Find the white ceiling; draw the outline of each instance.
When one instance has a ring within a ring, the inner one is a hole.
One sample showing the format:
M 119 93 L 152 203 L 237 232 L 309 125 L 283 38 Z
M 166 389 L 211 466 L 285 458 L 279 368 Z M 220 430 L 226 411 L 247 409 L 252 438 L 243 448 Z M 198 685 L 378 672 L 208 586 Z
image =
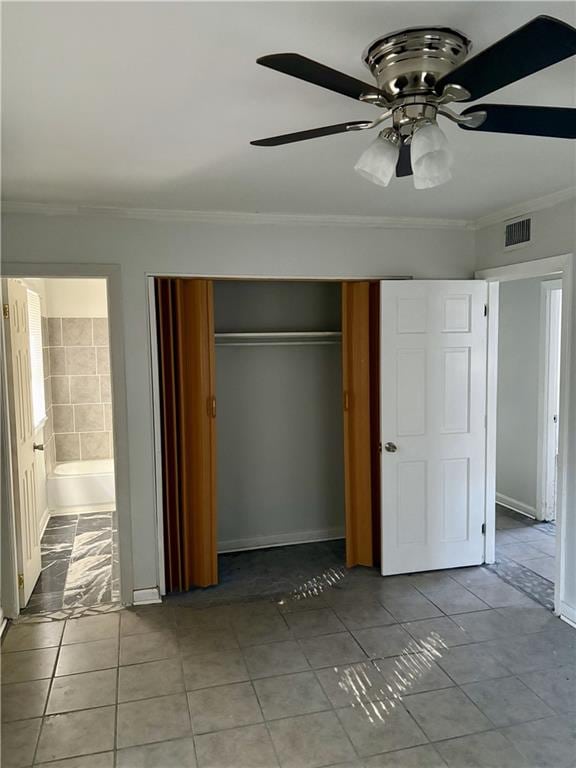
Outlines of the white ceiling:
M 353 173 L 353 163 L 374 134 L 345 134 L 277 148 L 249 147 L 250 139 L 378 115 L 371 107 L 255 65 L 258 55 L 294 50 L 360 78 L 370 79 L 359 58 L 364 47 L 377 36 L 402 27 L 426 24 L 450 25 L 468 34 L 476 52 L 542 12 L 574 23 L 575 5 L 570 2 L 492 2 L 148 3 L 41 3 L 3 3 L 3 196 L 5 200 L 196 210 L 473 218 L 575 185 L 575 144 L 565 140 L 464 132 L 452 123 L 444 123 L 457 158 L 453 182 L 433 190 L 415 191 L 409 179 L 394 181 L 388 190 L 373 186 Z M 576 88 L 574 60 L 563 62 L 484 99 L 491 102 L 568 106 L 574 103 Z

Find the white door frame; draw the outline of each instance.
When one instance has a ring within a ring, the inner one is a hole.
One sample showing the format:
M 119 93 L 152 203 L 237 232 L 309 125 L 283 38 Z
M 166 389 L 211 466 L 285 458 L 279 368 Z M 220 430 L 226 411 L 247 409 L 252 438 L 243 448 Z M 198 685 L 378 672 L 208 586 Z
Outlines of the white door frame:
M 3 277 L 24 278 L 103 278 L 107 280 L 108 320 L 110 331 L 110 345 L 112 390 L 116 504 L 118 525 L 120 576 L 120 596 L 122 604 L 133 604 L 132 524 L 131 517 L 127 417 L 127 394 L 126 389 L 121 268 L 117 265 L 66 263 L 15 263 L 5 262 L 3 266 Z M 2 542 L 2 561 L 5 556 L 14 557 L 12 547 L 16 542 Z M 8 514 L 10 519 L 14 520 L 14 508 L 11 502 L 3 507 L 2 515 Z M 9 451 L 3 451 L 2 476 L 11 477 L 4 463 Z M 2 390 L 6 385 L 6 372 L 3 365 L 0 372 Z M 11 593 L 15 585 L 3 583 L 2 590 Z M 9 433 L 1 435 L 2 440 L 9 440 Z M 3 606 L 8 618 L 17 618 L 6 613 L 8 606 Z M 3 423 L 2 432 L 9 425 Z
M 560 309 L 554 305 L 553 294 L 562 294 L 562 280 L 546 280 L 541 283 L 540 322 L 538 432 L 537 495 L 536 518 L 541 521 L 555 519 L 556 494 L 554 488 L 554 482 L 556 474 L 556 434 L 559 426 L 554 423 L 554 417 L 558 418 L 559 362 L 559 347 L 556 335 L 558 316 L 554 314 Z M 552 517 L 549 510 L 554 510 Z
M 475 278 L 488 281 L 488 301 L 489 305 L 488 328 L 486 485 L 486 563 L 495 562 L 496 449 L 498 346 L 498 306 L 500 282 L 557 275 L 562 281 L 562 307 L 560 394 L 560 421 L 558 467 L 556 559 L 555 584 L 555 613 L 574 619 L 569 609 L 565 610 L 564 596 L 565 562 L 566 554 L 565 517 L 568 511 L 567 496 L 568 492 L 569 410 L 573 303 L 573 253 L 476 271 Z

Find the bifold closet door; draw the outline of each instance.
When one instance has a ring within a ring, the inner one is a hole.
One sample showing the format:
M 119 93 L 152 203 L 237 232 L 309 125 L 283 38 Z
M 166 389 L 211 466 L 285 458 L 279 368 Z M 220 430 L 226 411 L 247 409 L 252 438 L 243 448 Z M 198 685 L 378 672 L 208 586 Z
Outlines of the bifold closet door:
M 216 490 L 215 418 L 216 414 L 214 361 L 213 285 L 210 280 L 179 278 L 157 278 L 155 282 L 157 307 L 162 444 L 165 570 L 167 592 L 184 591 L 192 587 L 206 587 L 217 583 Z
M 371 323 L 370 298 L 371 290 L 369 282 L 343 282 L 342 287 L 342 340 L 343 374 L 344 438 L 346 530 L 346 563 L 348 567 L 359 565 L 370 566 L 374 565 L 372 500 L 373 490 L 372 448 L 371 399 Z

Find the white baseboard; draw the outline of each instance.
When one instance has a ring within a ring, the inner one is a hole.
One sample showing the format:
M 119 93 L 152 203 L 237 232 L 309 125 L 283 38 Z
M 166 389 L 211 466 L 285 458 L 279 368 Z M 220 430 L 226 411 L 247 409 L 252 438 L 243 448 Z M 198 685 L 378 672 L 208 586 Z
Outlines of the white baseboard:
M 219 542 L 218 549 L 219 553 L 233 552 L 263 548 L 277 547 L 298 544 L 331 540 L 344 538 L 345 534 L 344 529 L 340 527 L 308 531 L 301 531 L 265 536 L 260 536 L 230 540 L 226 540 Z
M 50 508 L 46 507 L 43 512 L 40 518 L 39 525 L 40 534 L 40 538 L 42 538 L 49 520 L 51 513 Z
M 115 504 L 103 503 L 105 504 L 97 504 L 78 506 L 69 506 L 49 509 L 49 516 L 55 516 L 85 514 L 97 512 L 113 512 L 116 508 Z
M 138 589 L 133 591 L 133 605 L 139 605 L 162 603 L 158 588 L 150 588 L 146 589 Z
M 497 492 L 496 495 L 496 502 L 501 505 L 521 514 L 528 516 L 536 520 L 536 508 L 526 504 L 519 500 Z
M 561 600 L 559 608 L 559 614 L 560 618 L 568 624 L 575 628 L 576 628 L 576 608 L 565 603 Z

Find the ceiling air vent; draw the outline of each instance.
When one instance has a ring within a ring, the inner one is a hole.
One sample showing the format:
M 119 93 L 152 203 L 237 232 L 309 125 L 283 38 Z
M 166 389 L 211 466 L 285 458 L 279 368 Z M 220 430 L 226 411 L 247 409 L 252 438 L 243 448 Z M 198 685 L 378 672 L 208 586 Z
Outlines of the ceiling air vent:
M 531 217 L 522 219 L 507 223 L 505 230 L 505 249 L 522 246 L 530 242 L 531 238 Z

